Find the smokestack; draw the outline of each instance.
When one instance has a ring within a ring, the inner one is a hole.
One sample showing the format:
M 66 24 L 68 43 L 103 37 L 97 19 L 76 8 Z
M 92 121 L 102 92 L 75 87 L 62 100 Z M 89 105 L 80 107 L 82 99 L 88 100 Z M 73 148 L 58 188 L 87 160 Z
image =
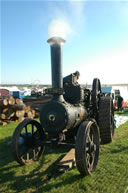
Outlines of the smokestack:
M 63 88 L 63 82 L 62 67 L 62 44 L 66 41 L 63 38 L 59 37 L 53 37 L 49 39 L 48 38 L 47 42 L 50 43 L 51 51 L 51 62 L 52 78 L 52 88 L 55 89 Z

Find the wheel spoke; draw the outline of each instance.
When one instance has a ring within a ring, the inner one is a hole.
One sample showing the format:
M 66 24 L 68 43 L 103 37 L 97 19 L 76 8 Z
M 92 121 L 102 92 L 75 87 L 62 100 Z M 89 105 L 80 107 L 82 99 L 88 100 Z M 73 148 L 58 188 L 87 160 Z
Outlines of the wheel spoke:
M 86 143 L 85 151 L 88 153 L 89 153 L 90 145 L 89 141 L 88 143 Z
M 28 152 L 28 149 L 26 149 L 22 152 L 21 153 L 19 156 L 21 157 L 26 153 Z
M 29 153 L 27 153 L 27 161 L 29 161 Z
M 34 132 L 34 125 L 32 123 L 32 136 Z
M 93 161 L 94 163 L 95 153 L 95 152 L 92 152 Z
M 86 151 L 88 154 L 89 147 L 86 147 Z
M 90 167 L 90 156 L 91 155 L 87 154 L 87 163 L 89 169 Z
M 94 141 L 94 137 L 92 133 L 92 140 L 90 141 L 94 142 L 93 139 Z
M 87 134 L 86 147 L 87 162 L 88 170 L 90 170 L 90 172 L 93 168 L 95 158 L 96 148 L 96 144 L 94 142 L 94 135 L 95 135 L 93 127 L 92 127 L 88 130 Z
M 25 127 L 26 137 L 28 135 L 27 124 Z
M 90 132 L 88 130 L 87 137 L 90 143 L 91 141 Z
M 34 161 L 36 156 L 35 150 L 34 148 L 33 151 L 33 153 Z
M 38 151 L 42 150 L 41 149 L 41 146 L 38 146 Z
M 86 138 L 86 143 L 89 144 L 90 142 L 89 141 L 88 134 Z
M 92 152 L 91 155 L 92 160 L 91 161 L 91 166 L 93 167 L 95 156 L 95 152 Z
M 96 144 L 94 144 L 94 152 L 96 152 Z
M 38 130 L 36 130 L 33 134 L 34 137 L 37 133 L 38 135 Z

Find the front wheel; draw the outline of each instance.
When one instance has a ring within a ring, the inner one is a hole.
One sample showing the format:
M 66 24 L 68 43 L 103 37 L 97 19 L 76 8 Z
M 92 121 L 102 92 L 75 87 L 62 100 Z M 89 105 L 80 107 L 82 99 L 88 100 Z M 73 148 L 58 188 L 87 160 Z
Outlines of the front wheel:
M 12 152 L 15 159 L 20 165 L 30 164 L 31 162 L 39 160 L 40 157 L 44 150 L 44 145 L 41 144 L 45 137 L 45 134 L 41 126 L 37 121 L 29 119 L 25 119 L 27 120 L 22 121 L 16 128 L 13 135 L 12 140 Z
M 85 175 L 84 176 L 92 173 L 96 168 L 98 162 L 99 152 L 99 130 L 97 125 L 95 121 L 93 120 L 89 121 L 86 121 L 81 124 L 78 131 L 76 141 L 75 154 L 76 164 L 77 168 L 81 175 Z

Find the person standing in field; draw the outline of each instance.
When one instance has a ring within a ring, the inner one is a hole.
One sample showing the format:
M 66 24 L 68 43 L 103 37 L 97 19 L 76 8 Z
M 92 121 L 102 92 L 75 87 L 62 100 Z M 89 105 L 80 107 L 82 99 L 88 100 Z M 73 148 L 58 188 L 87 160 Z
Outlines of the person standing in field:
M 119 97 L 118 95 L 117 104 L 118 111 L 123 109 L 122 108 L 123 99 L 120 95 Z

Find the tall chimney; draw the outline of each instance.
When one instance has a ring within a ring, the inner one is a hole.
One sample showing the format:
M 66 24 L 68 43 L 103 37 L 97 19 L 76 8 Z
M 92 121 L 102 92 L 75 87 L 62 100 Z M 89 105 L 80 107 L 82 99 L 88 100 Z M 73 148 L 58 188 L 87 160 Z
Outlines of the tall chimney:
M 59 89 L 63 88 L 63 82 L 62 67 L 62 44 L 66 41 L 60 37 L 53 37 L 49 39 L 48 38 L 47 42 L 50 43 L 51 51 L 51 62 L 52 78 L 52 88 L 54 89 L 61 88 Z

